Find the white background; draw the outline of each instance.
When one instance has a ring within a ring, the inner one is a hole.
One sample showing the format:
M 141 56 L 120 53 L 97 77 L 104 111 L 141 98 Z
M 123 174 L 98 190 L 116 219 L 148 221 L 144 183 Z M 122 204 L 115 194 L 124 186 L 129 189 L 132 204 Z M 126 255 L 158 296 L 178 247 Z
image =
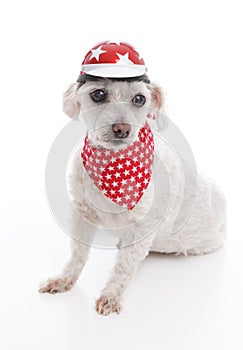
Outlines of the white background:
M 133 1 L 46 1 L 15 0 L 1 2 L 0 15 L 1 50 L 0 79 L 0 111 L 1 115 L 0 134 L 1 167 L 0 198 L 1 203 L 0 280 L 0 347 L 5 350 L 24 349 L 129 349 L 214 349 L 242 349 L 243 304 L 242 257 L 243 232 L 242 225 L 242 125 L 243 112 L 242 93 L 243 70 L 242 35 L 243 29 L 241 1 L 207 0 L 201 1 L 177 0 L 139 2 Z M 132 43 L 142 52 L 149 70 L 149 76 L 164 88 L 169 116 L 182 131 L 190 144 L 199 166 L 222 187 L 228 201 L 228 238 L 223 249 L 213 254 L 201 257 L 150 256 L 141 266 L 126 294 L 124 311 L 120 316 L 112 315 L 106 318 L 95 314 L 94 302 L 103 286 L 114 261 L 115 251 L 94 250 L 79 282 L 71 292 L 54 296 L 37 294 L 39 281 L 59 272 L 69 255 L 68 238 L 55 223 L 47 207 L 44 191 L 45 161 L 54 138 L 69 120 L 62 112 L 62 94 L 66 87 L 77 78 L 84 55 L 95 43 L 107 39 L 125 40 Z

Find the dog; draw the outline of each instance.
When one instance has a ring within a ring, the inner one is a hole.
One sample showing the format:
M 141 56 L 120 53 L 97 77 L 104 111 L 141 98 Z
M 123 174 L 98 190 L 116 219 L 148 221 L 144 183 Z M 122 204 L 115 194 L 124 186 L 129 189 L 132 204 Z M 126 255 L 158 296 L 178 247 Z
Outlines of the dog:
M 223 245 L 226 237 L 226 208 L 224 196 L 216 184 L 210 179 L 198 171 L 197 176 L 197 184 L 191 210 L 183 225 L 174 233 L 174 225 L 183 201 L 185 185 L 185 173 L 178 164 L 174 154 L 166 143 L 161 151 L 161 158 L 166 169 L 170 185 L 170 204 L 165 217 L 155 226 L 156 219 L 161 213 L 161 207 L 153 204 L 155 193 L 163 188 L 163 184 L 155 181 L 152 173 L 147 186 L 141 191 L 139 200 L 135 203 L 130 204 L 133 208 L 127 209 L 125 203 L 121 206 L 112 198 L 107 198 L 98 183 L 91 176 L 87 176 L 85 181 L 85 174 L 90 168 L 83 166 L 80 154 L 82 154 L 84 164 L 89 161 L 89 154 L 84 155 L 85 149 L 103 151 L 118 154 L 132 147 L 138 141 L 145 124 L 151 132 L 149 125 L 152 115 L 159 131 L 166 127 L 166 119 L 161 111 L 164 107 L 164 97 L 161 89 L 157 84 L 149 82 L 146 78 L 142 79 L 123 79 L 96 77 L 88 79 L 89 75 L 84 75 L 83 80 L 73 83 L 64 94 L 63 101 L 63 110 L 70 118 L 84 118 L 87 128 L 86 145 L 78 148 L 73 155 L 68 180 L 70 196 L 75 207 L 79 212 L 81 217 L 85 219 L 82 224 L 73 219 L 73 231 L 80 235 L 81 240 L 71 238 L 71 256 L 60 275 L 41 283 L 39 291 L 43 293 L 47 292 L 53 294 L 70 290 L 78 279 L 87 260 L 92 242 L 88 244 L 82 244 L 82 235 L 94 236 L 95 227 L 126 227 L 127 223 L 132 226 L 131 230 L 124 229 L 123 234 L 119 235 L 118 251 L 115 264 L 110 277 L 96 302 L 96 311 L 102 315 L 108 315 L 112 313 L 120 313 L 125 290 L 135 273 L 139 265 L 150 252 L 171 253 L 189 255 L 199 255 L 215 251 Z M 186 174 L 189 177 L 194 175 L 189 170 Z M 146 217 L 146 222 L 140 225 L 144 217 Z M 145 146 L 143 154 L 149 147 Z M 99 209 L 103 207 L 107 209 L 103 211 Z M 119 177 L 118 173 L 113 174 Z M 89 225 L 90 220 L 93 225 Z

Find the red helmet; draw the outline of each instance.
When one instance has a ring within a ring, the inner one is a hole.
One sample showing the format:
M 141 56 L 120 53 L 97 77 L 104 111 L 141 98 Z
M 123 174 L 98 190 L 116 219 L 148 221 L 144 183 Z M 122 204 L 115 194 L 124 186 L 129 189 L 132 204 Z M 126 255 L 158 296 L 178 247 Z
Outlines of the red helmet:
M 93 76 L 97 77 L 116 78 L 131 78 L 135 77 L 144 76 L 147 70 L 144 60 L 140 57 L 138 52 L 130 44 L 123 42 L 104 41 L 95 45 L 86 55 L 82 63 L 80 75 L 78 81 L 84 79 L 83 75 L 87 74 Z

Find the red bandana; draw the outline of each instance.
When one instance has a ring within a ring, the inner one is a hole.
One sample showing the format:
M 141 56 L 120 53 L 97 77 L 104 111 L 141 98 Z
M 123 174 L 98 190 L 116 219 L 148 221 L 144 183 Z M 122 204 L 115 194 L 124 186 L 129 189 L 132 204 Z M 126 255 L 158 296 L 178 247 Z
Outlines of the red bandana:
M 84 143 L 83 151 L 81 155 L 85 169 L 98 188 L 103 191 L 104 195 L 109 198 L 114 202 L 130 210 L 132 210 L 141 198 L 150 182 L 154 157 L 154 142 L 153 135 L 148 123 L 138 131 L 139 140 L 128 146 L 124 149 L 116 151 L 105 149 L 97 149 L 90 146 L 87 135 L 86 135 Z

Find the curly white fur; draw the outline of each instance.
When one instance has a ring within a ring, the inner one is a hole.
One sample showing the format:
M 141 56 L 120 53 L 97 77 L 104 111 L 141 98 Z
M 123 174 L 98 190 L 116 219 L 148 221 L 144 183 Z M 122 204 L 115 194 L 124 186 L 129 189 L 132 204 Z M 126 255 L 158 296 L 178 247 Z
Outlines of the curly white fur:
M 171 192 L 170 205 L 168 213 L 166 217 L 152 234 L 146 236 L 146 230 L 159 214 L 160 208 L 156 208 L 151 214 L 151 218 L 147 226 L 139 231 L 135 229 L 131 237 L 125 234 L 120 243 L 116 262 L 110 278 L 96 303 L 96 309 L 99 314 L 107 315 L 112 312 L 120 312 L 123 293 L 136 271 L 140 263 L 150 251 L 165 253 L 187 254 L 202 254 L 214 251 L 221 247 L 226 237 L 226 224 L 225 201 L 220 189 L 207 177 L 199 172 L 196 196 L 192 210 L 186 222 L 176 234 L 172 234 L 172 228 L 178 213 L 183 197 L 185 183 L 184 174 L 170 148 L 165 143 L 161 150 L 161 156 L 169 176 Z M 116 149 L 117 144 L 113 142 L 110 125 L 116 122 L 128 123 L 132 125 L 143 125 L 146 113 L 141 113 L 142 109 L 151 108 L 160 110 L 163 101 L 162 94 L 158 86 L 141 82 L 123 82 L 104 80 L 96 82 L 86 82 L 82 84 L 73 83 L 64 95 L 64 111 L 72 118 L 84 117 L 87 125 L 90 141 L 95 147 L 103 147 Z M 89 178 L 85 184 L 87 188 L 84 192 L 83 179 L 83 171 L 80 158 L 80 149 L 73 155 L 71 171 L 69 175 L 69 189 L 73 202 L 83 217 L 99 225 L 108 227 L 123 223 L 132 223 L 136 225 L 149 209 L 153 198 L 153 183 L 150 184 L 142 198 L 132 211 L 128 211 L 118 215 L 110 211 L 101 213 L 97 209 L 105 204 L 107 208 L 113 209 L 117 204 L 108 201 Z M 72 254 L 61 275 L 42 283 L 39 291 L 53 293 L 69 290 L 77 280 L 87 260 L 90 247 L 72 239 Z M 105 89 L 109 97 L 109 103 L 97 106 L 90 97 L 90 92 L 100 88 Z M 130 102 L 137 93 L 143 94 L 146 98 L 146 104 L 140 109 L 132 106 Z M 90 238 L 94 233 L 89 226 L 81 227 L 79 222 L 73 221 L 74 230 L 81 236 L 88 233 Z M 137 136 L 138 129 L 134 126 L 128 139 L 124 139 L 120 147 L 125 147 L 127 143 L 134 141 Z M 157 124 L 159 129 L 164 126 L 164 120 L 160 119 L 158 114 Z M 97 208 L 90 199 L 93 195 Z M 189 169 L 187 176 L 193 176 Z M 138 237 L 145 237 L 140 241 Z M 89 198 L 85 195 L 89 192 Z

